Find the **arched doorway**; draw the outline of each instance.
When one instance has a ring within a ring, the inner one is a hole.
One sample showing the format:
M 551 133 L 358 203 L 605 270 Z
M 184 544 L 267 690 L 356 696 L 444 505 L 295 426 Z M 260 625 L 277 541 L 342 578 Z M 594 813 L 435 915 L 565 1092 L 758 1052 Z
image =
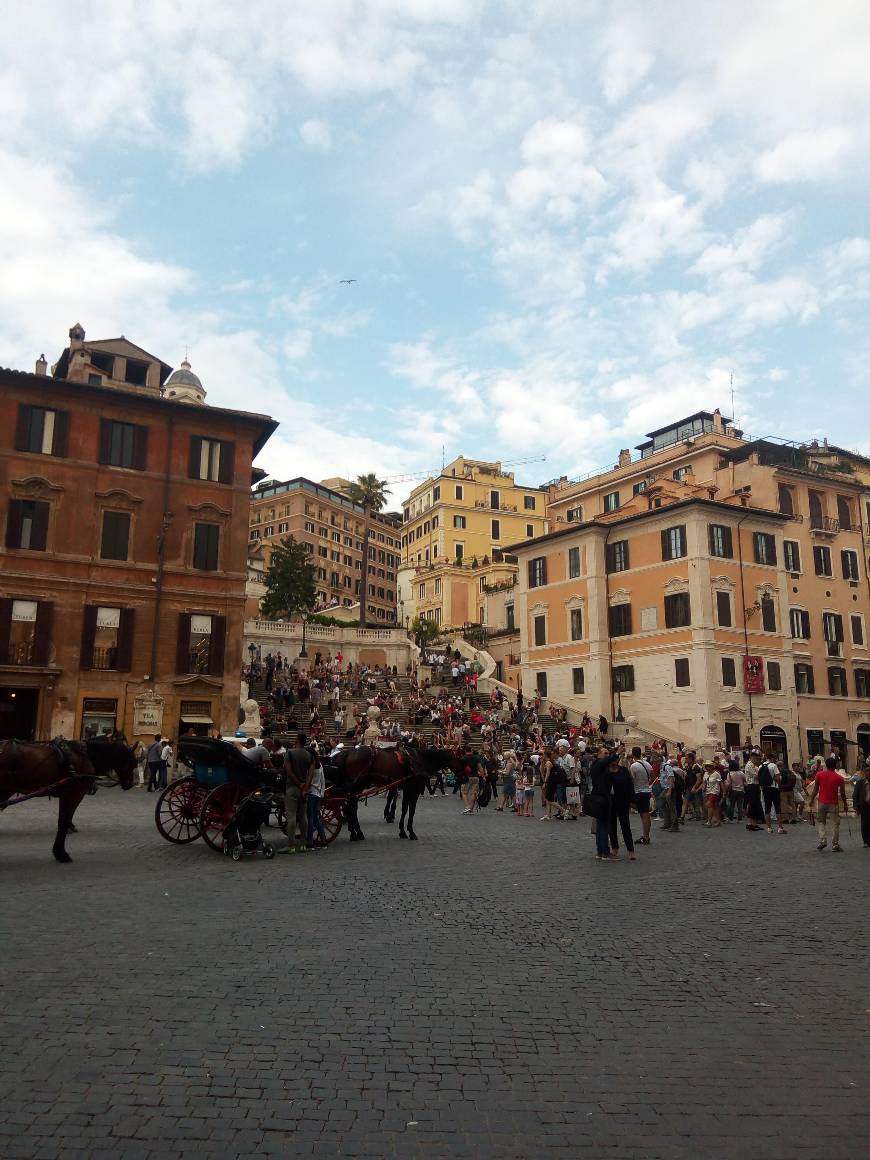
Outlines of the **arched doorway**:
M 781 761 L 788 765 L 788 750 L 785 732 L 778 726 L 769 725 L 762 728 L 760 732 L 760 746 L 764 755 L 777 762 Z
M 865 759 L 870 757 L 870 723 L 866 723 L 858 726 L 856 736 L 859 750 L 863 755 Z

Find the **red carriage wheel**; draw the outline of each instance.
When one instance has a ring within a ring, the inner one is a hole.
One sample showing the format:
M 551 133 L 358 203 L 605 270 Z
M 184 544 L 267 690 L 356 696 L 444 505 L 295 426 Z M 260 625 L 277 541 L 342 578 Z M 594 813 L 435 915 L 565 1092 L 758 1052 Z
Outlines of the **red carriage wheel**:
M 184 844 L 192 842 L 200 836 L 200 815 L 203 803 L 208 793 L 208 787 L 199 785 L 193 776 L 187 776 L 174 782 L 164 789 L 158 798 L 155 809 L 155 820 L 157 828 L 162 837 L 173 843 Z
M 338 837 L 343 825 L 342 799 L 336 798 L 324 798 L 321 803 L 320 814 L 323 827 L 326 834 L 326 840 L 327 844 L 332 842 Z
M 230 822 L 243 797 L 251 791 L 240 785 L 230 782 L 215 787 L 204 800 L 200 813 L 199 826 L 202 837 L 209 846 L 219 852 L 223 850 L 223 831 Z

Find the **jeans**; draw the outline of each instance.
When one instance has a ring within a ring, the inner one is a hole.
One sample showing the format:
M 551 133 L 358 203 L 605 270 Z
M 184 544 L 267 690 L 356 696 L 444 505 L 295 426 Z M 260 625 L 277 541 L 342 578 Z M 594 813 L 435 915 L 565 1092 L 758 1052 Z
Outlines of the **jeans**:
M 678 814 L 674 804 L 673 798 L 662 792 L 659 802 L 659 811 L 660 815 L 663 820 L 665 829 L 675 828 L 677 825 Z
M 609 842 L 610 830 L 609 806 L 603 817 L 597 819 L 596 832 L 596 854 L 602 856 L 609 856 L 610 850 Z
M 761 798 L 761 787 L 756 783 L 749 783 L 745 790 L 746 812 L 749 819 L 752 824 L 757 825 L 761 824 L 764 820 L 763 816 Z
M 160 761 L 149 761 L 147 765 L 149 776 L 147 790 L 154 790 L 158 788 L 160 769 Z
M 870 801 L 861 806 L 860 811 L 860 820 L 862 840 L 865 846 L 870 846 Z
M 656 781 L 652 788 L 654 803 L 653 811 L 655 815 L 660 818 L 662 817 L 661 802 L 663 790 L 660 783 Z
M 288 777 L 288 783 L 284 794 L 287 831 L 289 845 L 293 847 L 295 833 L 298 829 L 300 835 L 304 839 L 307 833 L 307 815 L 306 800 L 301 791 L 300 787 L 290 783 Z
M 326 834 L 320 816 L 321 798 L 315 794 L 309 793 L 306 800 L 307 812 L 307 829 L 306 842 L 310 846 L 313 842 L 315 830 L 321 842 L 326 843 Z
M 827 824 L 829 819 L 831 820 L 832 836 L 832 846 L 839 846 L 839 833 L 840 823 L 839 804 L 819 804 L 817 806 L 817 830 L 819 842 L 827 842 Z
M 742 819 L 744 811 L 744 790 L 730 790 L 728 800 L 728 816 L 731 821 L 738 819 Z
M 612 806 L 609 827 L 610 848 L 617 851 L 619 847 L 617 832 L 617 821 L 622 832 L 624 842 L 629 852 L 634 852 L 634 843 L 631 830 L 630 815 L 630 805 Z

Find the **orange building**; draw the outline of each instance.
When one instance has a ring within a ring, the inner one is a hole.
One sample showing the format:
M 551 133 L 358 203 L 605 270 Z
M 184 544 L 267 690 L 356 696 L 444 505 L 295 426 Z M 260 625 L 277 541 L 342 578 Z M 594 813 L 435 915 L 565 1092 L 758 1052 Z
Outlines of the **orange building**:
M 859 747 L 870 753 L 870 653 L 866 634 L 870 606 L 866 554 L 870 493 L 866 459 L 822 443 L 802 446 L 771 440 L 749 440 L 715 412 L 702 413 L 650 434 L 636 457 L 623 450 L 614 468 L 577 481 L 555 480 L 549 494 L 550 535 L 513 546 L 521 564 L 514 617 L 520 628 L 524 687 L 540 689 L 556 701 L 592 713 L 633 715 L 648 732 L 701 745 L 740 742 L 747 736 L 791 760 L 838 744 L 853 759 Z
M 0 737 L 46 738 L 122 728 L 129 738 L 146 738 L 159 731 L 174 737 L 182 729 L 234 728 L 238 718 L 246 575 L 246 552 L 252 461 L 278 424 L 268 417 L 204 405 L 206 391 L 186 361 L 177 371 L 124 338 L 88 342 L 77 324 L 51 375 L 42 356 L 34 374 L 0 369 Z

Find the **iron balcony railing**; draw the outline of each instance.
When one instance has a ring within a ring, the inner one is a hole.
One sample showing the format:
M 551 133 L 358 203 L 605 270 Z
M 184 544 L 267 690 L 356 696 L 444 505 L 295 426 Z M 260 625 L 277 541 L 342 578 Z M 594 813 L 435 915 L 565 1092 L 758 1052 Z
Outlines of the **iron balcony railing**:
M 14 642 L 10 642 L 7 649 L 6 664 L 16 666 L 29 666 L 33 664 L 34 646 L 32 641 L 18 643 Z
M 819 530 L 831 533 L 838 533 L 840 530 L 840 521 L 835 518 L 811 514 L 809 520 L 810 528 L 814 530 Z

